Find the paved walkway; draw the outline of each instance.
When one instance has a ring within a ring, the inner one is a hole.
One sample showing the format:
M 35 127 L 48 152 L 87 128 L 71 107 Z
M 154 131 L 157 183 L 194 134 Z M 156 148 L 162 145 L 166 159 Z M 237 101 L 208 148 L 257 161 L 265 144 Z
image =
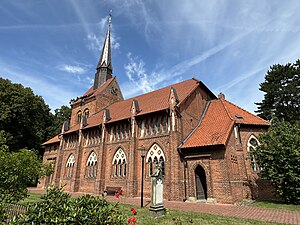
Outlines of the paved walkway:
M 164 202 L 165 207 L 169 209 L 183 211 L 190 211 L 197 212 L 234 217 L 250 219 L 288 224 L 296 224 L 300 225 L 300 212 L 283 210 L 263 208 L 247 206 L 241 206 L 222 204 L 193 203 L 192 202 L 164 201 Z M 126 198 L 122 197 L 122 203 L 134 205 L 140 206 L 141 198 Z M 30 188 L 29 191 L 35 193 L 45 193 L 45 191 L 41 189 L 34 188 Z M 107 200 L 113 202 L 119 201 L 113 196 L 106 196 Z M 150 199 L 144 199 L 144 206 L 149 206 L 150 202 Z M 85 193 L 71 193 L 73 197 L 79 196 Z

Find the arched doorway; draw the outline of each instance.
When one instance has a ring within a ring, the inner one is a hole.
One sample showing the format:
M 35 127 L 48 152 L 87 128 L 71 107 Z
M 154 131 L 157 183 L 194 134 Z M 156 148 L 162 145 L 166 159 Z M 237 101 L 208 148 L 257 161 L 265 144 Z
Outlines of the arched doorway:
M 203 169 L 199 164 L 195 170 L 195 174 L 196 192 L 196 196 L 197 200 L 206 200 L 207 198 L 207 190 L 206 177 L 204 169 Z

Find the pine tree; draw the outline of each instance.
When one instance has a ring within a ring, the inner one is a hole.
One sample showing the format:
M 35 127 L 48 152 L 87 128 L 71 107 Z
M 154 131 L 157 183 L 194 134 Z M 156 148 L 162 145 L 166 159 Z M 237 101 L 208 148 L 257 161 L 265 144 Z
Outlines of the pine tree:
M 297 60 L 294 64 L 289 63 L 285 65 L 275 65 L 271 66 L 265 77 L 265 81 L 260 84 L 260 90 L 265 92 L 264 98 L 261 103 L 256 103 L 258 106 L 258 110 L 256 111 L 260 117 L 269 120 L 275 116 L 280 120 L 284 120 L 290 122 L 294 122 L 300 119 L 300 60 Z

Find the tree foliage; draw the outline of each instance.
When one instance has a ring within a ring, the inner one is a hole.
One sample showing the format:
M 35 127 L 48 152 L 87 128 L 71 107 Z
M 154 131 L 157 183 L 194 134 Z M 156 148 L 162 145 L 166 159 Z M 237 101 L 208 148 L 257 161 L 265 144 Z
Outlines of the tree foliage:
M 64 105 L 60 107 L 62 108 L 56 109 L 54 110 L 53 121 L 53 122 L 50 128 L 51 132 L 51 137 L 52 137 L 60 133 L 61 131 L 62 126 L 64 122 L 65 121 L 69 121 L 71 116 L 71 111 L 70 107 Z
M 261 173 L 262 177 L 270 180 L 274 186 L 278 195 L 282 197 L 287 203 L 300 204 L 300 121 L 292 125 L 288 122 L 279 122 L 278 120 L 274 120 L 272 125 L 268 132 L 261 135 L 260 138 L 261 144 L 254 152 L 257 161 L 262 168 Z
M 265 81 L 260 84 L 260 90 L 265 92 L 264 98 L 261 103 L 255 103 L 259 106 L 257 111 L 258 115 L 265 119 L 270 120 L 274 116 L 280 120 L 284 119 L 285 121 L 294 122 L 295 120 L 299 120 L 300 116 L 300 60 L 297 60 L 294 64 L 289 63 L 285 65 L 274 65 L 270 67 L 270 69 L 265 76 Z
M 38 156 L 34 151 L 23 149 L 17 152 L 9 152 L 5 146 L 0 146 L 0 202 L 8 202 L 6 203 L 16 202 L 22 199 L 27 196 L 27 185 L 33 182 L 34 179 L 39 176 L 40 172 L 41 161 Z
M 13 224 L 23 225 L 28 224 L 76 224 L 99 225 L 108 225 L 106 224 L 115 225 L 124 224 L 125 218 L 118 208 L 118 204 L 110 204 L 104 199 L 100 197 L 85 195 L 75 199 L 72 199 L 70 195 L 62 191 L 62 189 L 56 188 L 49 188 L 46 195 L 43 197 L 43 201 L 35 203 L 29 206 L 28 212 L 13 221 Z
M 12 151 L 16 151 L 19 149 L 25 148 L 32 149 L 32 148 L 39 149 L 42 142 L 49 138 L 49 127 L 52 123 L 51 113 L 48 104 L 47 106 L 41 96 L 36 96 L 30 88 L 25 88 L 20 84 L 13 84 L 9 80 L 0 78 L 0 128 L 6 132 L 7 138 L 7 144 Z

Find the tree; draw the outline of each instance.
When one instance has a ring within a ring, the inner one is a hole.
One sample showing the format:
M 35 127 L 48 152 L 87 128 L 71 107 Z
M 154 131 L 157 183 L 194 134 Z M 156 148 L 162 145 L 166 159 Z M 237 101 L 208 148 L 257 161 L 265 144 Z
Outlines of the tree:
M 32 149 L 32 148 L 39 149 L 42 142 L 50 138 L 49 131 L 49 126 L 53 124 L 49 106 L 45 104 L 45 103 L 41 96 L 36 96 L 30 88 L 25 88 L 20 84 L 14 84 L 10 81 L 6 79 L 0 78 L 0 125 L 1 129 L 5 131 L 7 136 L 7 144 L 12 151 L 16 151 L 19 149 L 25 148 Z
M 38 156 L 34 151 L 23 149 L 17 152 L 9 152 L 8 148 L 1 146 L 0 149 L 0 202 L 16 202 L 22 199 L 27 196 L 27 185 L 32 182 L 33 179 L 39 175 L 40 171 L 41 161 Z
M 265 81 L 260 84 L 260 90 L 265 92 L 264 98 L 261 103 L 256 103 L 258 106 L 258 110 L 256 111 L 260 117 L 269 120 L 274 116 L 280 120 L 284 119 L 286 121 L 293 122 L 300 119 L 300 60 L 297 60 L 294 64 L 289 63 L 285 65 L 272 65 L 265 76 Z
M 300 204 L 300 133 L 300 121 L 293 125 L 288 122 L 279 122 L 276 118 L 268 132 L 261 135 L 260 138 L 261 145 L 254 150 L 255 157 L 259 164 L 262 168 L 261 173 L 262 178 L 265 178 L 271 181 L 275 188 L 278 195 L 284 199 L 287 203 Z
M 60 133 L 61 131 L 62 126 L 64 122 L 65 121 L 69 121 L 71 116 L 71 111 L 70 107 L 64 105 L 59 109 L 55 109 L 54 112 L 53 119 L 53 123 L 49 129 L 52 137 Z

